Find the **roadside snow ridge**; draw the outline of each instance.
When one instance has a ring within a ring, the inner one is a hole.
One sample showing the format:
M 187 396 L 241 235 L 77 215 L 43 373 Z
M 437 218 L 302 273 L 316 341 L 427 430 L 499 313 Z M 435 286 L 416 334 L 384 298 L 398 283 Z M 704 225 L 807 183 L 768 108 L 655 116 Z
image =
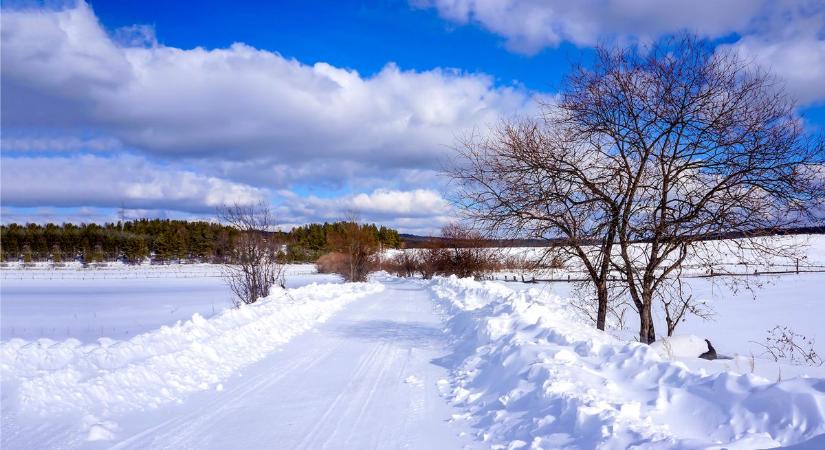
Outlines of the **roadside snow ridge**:
M 520 293 L 494 282 L 478 282 L 454 277 L 434 280 L 431 287 L 444 312 L 450 316 L 448 327 L 458 347 L 451 359 L 454 368 L 448 397 L 468 412 L 468 419 L 481 429 L 478 436 L 495 447 L 568 448 L 743 448 L 762 448 L 799 443 L 825 432 L 825 379 L 799 378 L 776 382 L 750 374 L 741 375 L 725 372 L 713 375 L 690 371 L 683 363 L 665 360 L 647 345 L 623 342 L 593 328 L 561 298 L 534 288 Z
M 0 375 L 5 386 L 16 386 L 17 401 L 23 410 L 43 414 L 78 412 L 94 417 L 105 417 L 112 413 L 151 408 L 170 402 L 180 402 L 187 394 L 212 388 L 222 390 L 221 382 L 240 369 L 261 359 L 295 336 L 308 330 L 354 300 L 383 290 L 384 286 L 378 283 L 349 283 L 345 284 L 315 284 L 288 290 L 277 288 L 267 297 L 254 304 L 227 310 L 207 320 L 196 313 L 190 320 L 139 335 L 126 341 L 100 339 L 98 344 L 84 345 L 74 339 L 58 342 L 46 339 L 31 341 L 15 339 L 0 343 Z

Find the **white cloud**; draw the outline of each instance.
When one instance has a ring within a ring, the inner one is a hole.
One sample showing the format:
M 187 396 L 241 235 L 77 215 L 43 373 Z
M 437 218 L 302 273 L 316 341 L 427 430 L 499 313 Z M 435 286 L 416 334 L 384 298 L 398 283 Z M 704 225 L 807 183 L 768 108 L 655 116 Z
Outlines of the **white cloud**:
M 825 41 L 825 3 L 817 2 L 778 2 L 773 12 L 760 24 L 756 33 L 747 35 L 730 46 L 746 59 L 753 62 L 776 75 L 785 83 L 787 91 L 803 104 L 814 103 L 825 99 Z
M 429 189 L 398 190 L 376 189 L 370 193 L 361 193 L 331 198 L 320 198 L 316 196 L 300 197 L 292 192 L 284 191 L 278 193 L 283 200 L 277 210 L 279 218 L 284 222 L 298 224 L 302 223 L 341 220 L 353 212 L 361 219 L 368 222 L 378 222 L 399 228 L 406 232 L 419 233 L 434 233 L 446 223 L 456 220 L 457 214 L 449 202 L 445 200 L 439 192 Z
M 663 35 L 687 29 L 708 37 L 717 37 L 743 30 L 766 4 L 768 0 L 687 0 L 671 1 L 649 0 L 587 0 L 577 1 L 555 0 L 412 0 L 414 6 L 436 8 L 442 17 L 460 23 L 477 23 L 490 31 L 506 38 L 509 47 L 518 51 L 530 53 L 568 41 L 578 45 L 590 46 L 607 37 L 629 40 L 651 40 Z
M 711 39 L 738 35 L 742 37 L 732 45 L 744 56 L 783 79 L 791 93 L 804 104 L 825 100 L 825 16 L 825 4 L 820 0 L 688 0 L 667 1 L 653 0 L 410 0 L 414 6 L 434 8 L 446 19 L 462 24 L 474 23 L 505 38 L 509 49 L 530 54 L 568 41 L 580 46 L 592 46 L 602 41 L 635 42 L 646 43 L 667 35 L 686 31 Z
M 344 202 L 347 208 L 369 214 L 380 214 L 401 217 L 411 217 L 430 216 L 436 214 L 446 214 L 451 212 L 451 207 L 442 197 L 440 193 L 427 189 L 418 189 L 411 191 L 398 191 L 382 189 L 378 189 L 369 194 L 363 193 L 353 196 Z
M 361 209 L 365 216 L 394 220 L 401 218 L 417 230 L 445 220 L 447 211 L 439 196 L 420 187 L 435 188 L 433 172 L 444 162 L 457 135 L 476 127 L 483 128 L 504 116 L 533 111 L 536 94 L 517 86 L 497 86 L 490 76 L 440 68 L 424 71 L 403 70 L 391 62 L 378 72 L 367 76 L 325 63 L 309 65 L 239 43 L 223 49 L 181 49 L 159 45 L 151 27 L 127 27 L 108 34 L 85 2 L 65 10 L 2 10 L 2 82 L 3 150 L 3 203 L 16 207 L 41 205 L 117 207 L 123 201 L 129 208 L 166 209 L 201 212 L 227 199 L 267 197 L 270 190 L 314 186 L 321 192 L 370 192 L 327 201 L 316 197 L 287 199 L 284 208 L 297 222 L 340 217 L 342 209 Z M 100 148 L 116 155 L 122 148 L 148 155 L 148 159 L 132 156 L 102 157 L 70 155 L 74 152 L 89 152 Z M 71 156 L 25 157 L 26 152 L 62 152 Z M 91 129 L 96 138 L 76 138 Z M 45 130 L 42 137 L 29 130 Z
M 4 11 L 2 66 L 4 99 L 3 115 L 7 125 L 44 126 L 75 124 L 106 130 L 127 145 L 167 157 L 214 158 L 233 161 L 260 159 L 296 166 L 317 159 L 366 161 L 384 166 L 432 166 L 453 142 L 456 131 L 496 121 L 502 114 L 518 113 L 532 106 L 532 95 L 515 87 L 496 87 L 489 76 L 438 69 L 421 72 L 403 70 L 391 63 L 371 77 L 324 63 L 309 65 L 239 43 L 225 49 L 206 50 L 201 48 L 186 50 L 156 45 L 149 47 L 118 46 L 102 29 L 90 7 L 82 3 L 75 8 L 62 11 Z
M 4 206 L 29 207 L 45 205 L 65 207 L 82 206 L 116 207 L 123 205 L 128 208 L 166 209 L 195 212 L 214 212 L 218 206 L 235 202 L 248 204 L 268 199 L 264 190 L 184 170 L 161 166 L 136 156 L 124 155 L 108 158 L 91 155 L 80 155 L 67 157 L 34 157 L 4 158 L 0 171 L 0 199 Z

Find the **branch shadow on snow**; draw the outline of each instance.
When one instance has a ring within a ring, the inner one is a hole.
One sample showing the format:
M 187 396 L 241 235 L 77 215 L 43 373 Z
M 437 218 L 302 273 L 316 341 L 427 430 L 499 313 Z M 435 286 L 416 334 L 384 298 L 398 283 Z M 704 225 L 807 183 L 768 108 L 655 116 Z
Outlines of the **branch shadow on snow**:
M 381 320 L 371 320 L 373 321 L 358 322 L 351 325 L 339 327 L 336 331 L 344 338 L 356 339 L 368 341 L 389 342 L 408 347 L 444 347 L 447 343 L 447 338 L 440 329 L 428 324 L 417 322 L 401 322 Z

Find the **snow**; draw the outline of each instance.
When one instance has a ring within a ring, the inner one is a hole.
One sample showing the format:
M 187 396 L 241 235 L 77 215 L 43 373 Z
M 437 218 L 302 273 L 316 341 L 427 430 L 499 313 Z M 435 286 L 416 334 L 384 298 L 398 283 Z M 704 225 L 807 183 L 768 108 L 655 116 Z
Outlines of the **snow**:
M 11 390 L 22 414 L 49 415 L 72 413 L 87 417 L 104 417 L 132 410 L 155 408 L 168 403 L 181 402 L 191 393 L 209 389 L 245 367 L 261 359 L 294 337 L 308 330 L 354 300 L 383 290 L 383 285 L 376 283 L 314 284 L 289 290 L 275 289 L 269 297 L 238 309 L 228 309 L 208 320 L 196 313 L 190 320 L 139 335 L 125 341 L 102 338 L 95 344 L 83 344 L 74 338 L 59 342 L 48 339 L 29 341 L 17 338 L 0 343 L 0 371 L 5 391 Z M 91 422 L 88 427 L 89 438 L 99 440 L 109 435 L 112 427 Z
M 271 446 L 282 448 L 397 448 L 448 449 L 477 447 L 466 424 L 451 419 L 456 412 L 440 396 L 438 381 L 450 377 L 447 369 L 436 361 L 449 353 L 449 343 L 426 286 L 387 277 L 365 284 L 318 284 L 276 293 L 256 305 L 152 332 L 127 342 L 101 347 L 71 348 L 68 341 L 43 346 L 33 341 L 21 347 L 17 341 L 3 342 L 3 448 L 99 448 L 99 439 L 109 448 L 256 448 Z M 134 353 L 156 348 L 156 357 Z
M 191 318 L 195 313 L 208 318 L 232 306 L 232 295 L 221 275 L 221 266 L 202 264 L 150 266 L 132 266 L 114 263 L 104 268 L 82 268 L 77 263 L 67 263 L 66 267 L 55 269 L 46 264 L 39 264 L 34 268 L 3 268 L 0 272 L 0 338 L 6 340 L 17 337 L 29 340 L 44 338 L 59 340 L 73 338 L 85 343 L 96 342 L 97 338 L 106 337 L 122 340 Z M 289 265 L 287 269 L 287 287 L 297 287 L 314 282 L 336 282 L 337 276 L 316 274 L 313 265 Z
M 447 278 L 424 281 L 375 274 L 369 283 L 349 284 L 305 266 L 290 267 L 287 290 L 277 289 L 256 304 L 232 310 L 215 266 L 182 265 L 138 268 L 119 266 L 97 269 L 3 268 L 1 292 L 0 381 L 3 448 L 255 448 L 270 442 L 282 448 L 535 448 L 766 448 L 780 446 L 821 449 L 825 438 L 825 368 L 787 365 L 759 357 L 754 346 L 774 324 L 787 325 L 818 340 L 815 348 L 822 349 L 820 289 L 825 285 L 825 273 L 776 276 L 754 295 L 711 286 L 705 279 L 692 280 L 694 292 L 707 298 L 717 313 L 712 323 L 692 318 L 679 327 L 680 336 L 648 346 L 632 342 L 627 332 L 598 332 L 569 302 L 566 283 L 529 284 Z M 707 349 L 704 339 L 709 338 L 719 354 L 733 358 L 706 362 L 695 357 Z
M 594 329 L 560 297 L 538 289 L 514 291 L 498 283 L 449 278 L 433 282 L 432 291 L 451 318 L 447 322 L 456 343 L 450 400 L 467 411 L 480 439 L 502 449 L 528 445 L 534 448 L 626 448 L 633 445 L 648 448 L 763 448 L 800 443 L 825 432 L 825 379 L 798 377 L 777 382 L 749 373 L 739 374 L 727 371 L 712 373 L 663 358 L 650 346 L 621 340 Z

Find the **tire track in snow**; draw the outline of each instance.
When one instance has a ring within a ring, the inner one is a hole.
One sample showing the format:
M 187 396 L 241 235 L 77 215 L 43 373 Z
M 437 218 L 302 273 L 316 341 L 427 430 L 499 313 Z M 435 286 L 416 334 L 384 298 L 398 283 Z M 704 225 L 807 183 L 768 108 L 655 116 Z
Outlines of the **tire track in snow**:
M 384 380 L 384 376 L 398 349 L 393 350 L 385 353 L 385 357 L 381 359 L 380 369 L 373 379 L 372 378 L 368 384 L 370 387 L 366 396 L 360 395 L 359 401 L 350 403 L 350 409 L 358 409 L 359 411 L 357 416 L 350 430 L 357 430 L 363 419 L 366 412 L 368 411 L 380 382 Z M 328 443 L 334 440 L 335 435 L 339 432 L 339 427 L 336 426 L 336 429 L 324 443 L 321 448 L 325 448 Z M 347 437 L 342 446 L 346 448 L 354 435 L 352 431 Z M 386 347 L 389 345 L 382 345 Z
M 273 376 L 258 374 L 252 382 L 245 380 L 237 382 L 233 388 L 225 391 L 211 399 L 203 408 L 193 412 L 173 418 L 135 435 L 113 446 L 112 449 L 140 448 L 148 447 L 141 439 L 148 436 L 152 438 L 151 442 L 158 442 L 171 441 L 160 448 L 192 448 L 191 439 L 198 437 L 207 423 L 215 423 L 225 416 L 225 412 L 242 404 L 246 400 L 261 390 L 278 382 L 294 373 L 313 369 L 324 360 L 327 356 L 335 351 L 337 347 L 329 347 L 323 349 L 317 348 L 311 353 L 285 366 L 282 371 Z
M 322 429 L 326 424 L 330 416 L 335 410 L 340 402 L 350 394 L 353 388 L 362 382 L 362 377 L 378 354 L 380 354 L 381 346 L 376 344 L 368 354 L 361 359 L 357 367 L 351 374 L 345 388 L 338 393 L 332 402 L 330 402 L 324 412 L 304 438 L 296 447 L 296 449 L 314 449 L 321 448 L 315 444 Z M 343 415 L 338 415 L 340 421 Z

